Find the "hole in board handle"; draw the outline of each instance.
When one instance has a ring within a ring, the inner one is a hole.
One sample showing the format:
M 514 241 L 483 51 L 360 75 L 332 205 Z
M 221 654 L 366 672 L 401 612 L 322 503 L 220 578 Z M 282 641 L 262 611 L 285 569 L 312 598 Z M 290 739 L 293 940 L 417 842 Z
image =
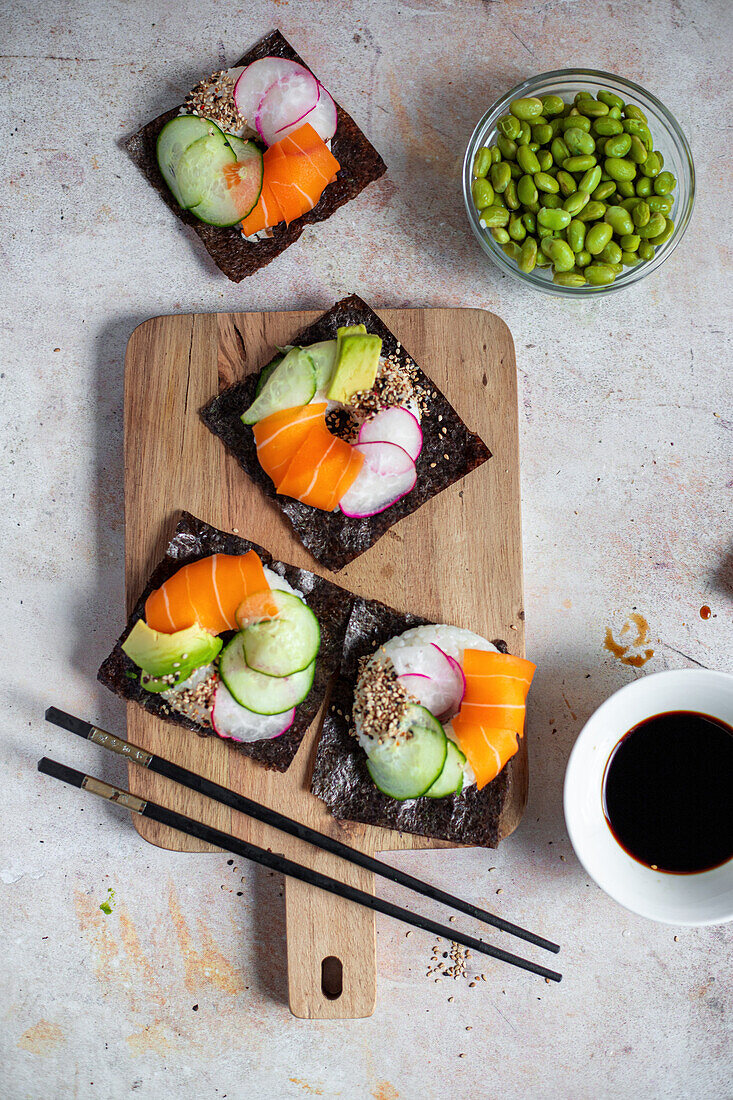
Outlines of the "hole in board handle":
M 322 991 L 325 997 L 330 1000 L 336 1000 L 341 996 L 343 989 L 343 968 L 341 960 L 335 956 L 327 956 L 322 961 L 322 973 L 321 977 Z

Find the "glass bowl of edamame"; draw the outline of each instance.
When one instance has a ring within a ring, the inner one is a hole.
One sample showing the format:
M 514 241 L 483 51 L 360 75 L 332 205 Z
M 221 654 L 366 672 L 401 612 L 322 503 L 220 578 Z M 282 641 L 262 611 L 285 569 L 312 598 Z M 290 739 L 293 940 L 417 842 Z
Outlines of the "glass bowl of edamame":
M 483 250 L 503 271 L 545 293 L 576 297 L 618 290 L 631 285 L 657 269 L 671 255 L 690 222 L 695 196 L 695 174 L 691 149 L 676 119 L 655 96 L 629 80 L 599 70 L 568 69 L 548 72 L 522 82 L 499 99 L 477 124 L 466 151 L 462 172 L 464 199 L 469 223 Z

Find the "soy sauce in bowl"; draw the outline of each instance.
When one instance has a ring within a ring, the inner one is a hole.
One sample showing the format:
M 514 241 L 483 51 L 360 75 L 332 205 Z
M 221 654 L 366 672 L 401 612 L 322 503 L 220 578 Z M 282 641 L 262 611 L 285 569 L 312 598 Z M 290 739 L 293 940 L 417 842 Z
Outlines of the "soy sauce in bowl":
M 607 823 L 617 842 L 636 860 L 657 871 L 689 875 L 712 869 L 733 858 L 733 728 L 716 718 L 692 711 L 674 711 L 651 716 L 628 731 L 615 747 L 607 763 L 603 779 L 603 808 Z

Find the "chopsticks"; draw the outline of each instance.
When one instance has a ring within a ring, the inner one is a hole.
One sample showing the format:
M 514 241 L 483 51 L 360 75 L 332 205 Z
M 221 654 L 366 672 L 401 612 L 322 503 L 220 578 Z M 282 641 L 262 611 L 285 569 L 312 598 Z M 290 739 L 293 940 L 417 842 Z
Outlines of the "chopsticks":
M 561 981 L 562 976 L 558 973 L 456 931 L 452 928 L 414 913 L 271 852 L 152 802 L 144 800 L 123 789 L 107 783 L 45 757 L 38 762 L 38 771 L 116 803 L 132 811 L 287 876 L 300 880 L 360 905 L 436 935 L 456 942 L 472 950 L 510 964 L 555 982 Z
M 307 842 L 402 886 L 551 952 L 559 953 L 559 945 L 451 894 L 441 890 L 379 860 L 214 782 L 54 707 L 49 707 L 45 714 L 46 720 L 68 731 L 87 739 L 136 763 L 252 818 Z

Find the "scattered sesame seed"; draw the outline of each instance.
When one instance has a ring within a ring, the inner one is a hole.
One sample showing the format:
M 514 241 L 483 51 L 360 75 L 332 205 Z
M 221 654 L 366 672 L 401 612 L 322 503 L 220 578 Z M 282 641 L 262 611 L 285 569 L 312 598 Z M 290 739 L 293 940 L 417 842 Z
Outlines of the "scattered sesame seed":
M 405 933 L 406 938 L 410 936 L 412 933 L 412 931 L 410 930 Z
M 468 1025 L 467 1025 L 465 1029 L 466 1031 L 470 1031 L 472 1030 L 472 1026 Z
M 430 464 L 430 468 L 435 468 L 437 464 L 436 462 L 431 462 Z
M 452 914 L 449 918 L 449 921 L 453 923 L 456 921 L 456 917 L 453 915 Z
M 503 888 L 499 888 L 496 890 L 496 894 L 500 894 L 503 893 Z
M 465 1057 L 465 1053 L 459 1053 L 458 1057 L 460 1058 L 464 1058 Z
M 471 981 L 470 983 L 469 981 L 469 988 L 471 988 L 475 987 L 476 983 L 475 981 Z
M 453 1003 L 454 1001 L 454 995 L 453 997 L 452 995 L 448 997 L 448 1003 Z

